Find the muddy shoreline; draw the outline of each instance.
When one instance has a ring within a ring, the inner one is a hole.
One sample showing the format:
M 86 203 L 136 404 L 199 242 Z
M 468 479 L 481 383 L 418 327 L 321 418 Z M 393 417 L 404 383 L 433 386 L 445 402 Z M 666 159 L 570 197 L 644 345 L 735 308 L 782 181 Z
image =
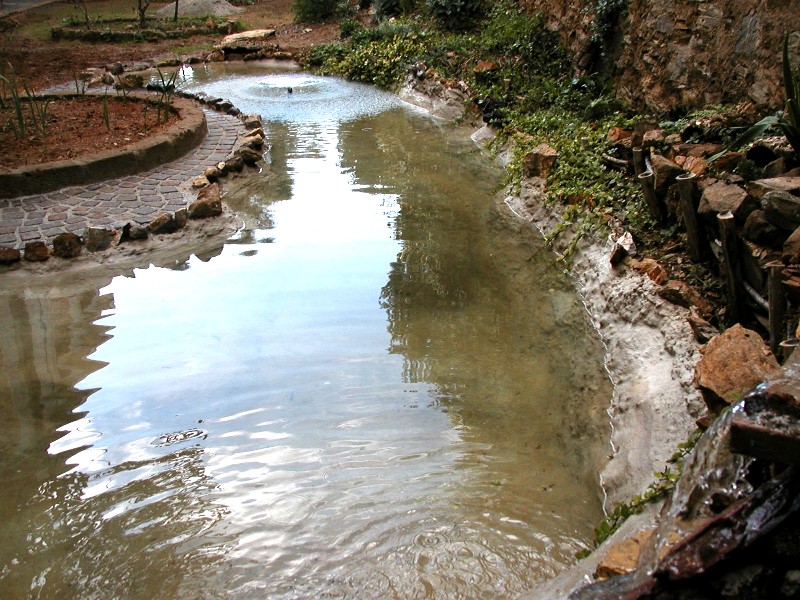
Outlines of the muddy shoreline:
M 599 473 L 606 512 L 644 491 L 652 481 L 654 472 L 662 469 L 675 450 L 696 428 L 696 420 L 706 408 L 701 395 L 693 384 L 694 369 L 700 357 L 699 345 L 687 320 L 689 310 L 664 301 L 656 292 L 657 286 L 647 276 L 623 266 L 613 269 L 609 260 L 612 244 L 610 240 L 587 236 L 579 241 L 571 260 L 569 273 L 605 348 L 604 362 L 613 386 L 613 394 L 607 410 L 611 427 L 608 460 Z M 573 591 L 594 581 L 593 572 L 613 544 L 654 526 L 661 507 L 659 503 L 650 505 L 641 513 L 632 517 L 602 546 L 529 594 L 530 599 L 565 598 Z M 543 236 L 553 233 L 560 222 L 560 207 L 547 204 L 544 179 L 524 179 L 518 191 L 508 190 L 503 202 L 510 213 Z M 404 87 L 400 94 L 401 99 L 427 111 L 435 117 L 452 123 L 464 115 L 465 106 L 458 91 L 437 88 L 423 89 L 424 84 L 414 81 Z M 479 123 L 467 123 L 473 129 L 472 140 L 483 148 L 495 137 L 492 129 Z M 575 236 L 569 229 L 558 236 L 553 246 L 554 254 L 562 254 Z M 510 151 L 500 151 L 498 158 L 503 165 L 509 162 Z

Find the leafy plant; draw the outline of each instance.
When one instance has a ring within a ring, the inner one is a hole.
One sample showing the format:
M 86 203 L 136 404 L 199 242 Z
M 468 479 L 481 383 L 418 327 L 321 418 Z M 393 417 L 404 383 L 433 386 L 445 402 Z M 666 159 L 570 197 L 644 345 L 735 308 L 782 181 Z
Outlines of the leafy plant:
M 324 20 L 334 16 L 341 7 L 341 0 L 295 0 L 293 7 L 295 14 L 295 20 L 298 22 L 316 22 Z
M 792 68 L 789 55 L 789 35 L 784 37 L 783 55 L 782 59 L 784 86 L 786 101 L 784 114 L 778 118 L 778 126 L 784 134 L 798 157 L 800 157 L 800 66 Z
M 789 55 L 789 35 L 784 38 L 782 62 L 784 92 L 786 97 L 784 112 L 765 117 L 750 127 L 721 151 L 709 158 L 708 162 L 712 163 L 726 153 L 751 143 L 761 138 L 772 128 L 777 126 L 784 135 L 792 148 L 796 157 L 800 160 L 800 67 L 792 67 Z
M 34 125 L 40 132 L 42 135 L 46 135 L 47 123 L 47 116 L 50 100 L 43 100 L 36 97 L 34 92 L 28 88 L 24 81 L 22 85 L 27 98 L 29 107 Z
M 4 88 L 8 90 L 9 98 L 15 110 L 16 122 L 11 120 L 7 121 L 12 128 L 16 137 L 21 138 L 25 136 L 27 131 L 27 126 L 22 108 L 22 103 L 16 79 L 16 72 L 12 65 L 8 63 L 9 73 L 8 78 L 4 75 L 0 76 L 0 80 L 2 80 Z
M 46 135 L 47 121 L 47 114 L 50 101 L 37 98 L 33 91 L 28 88 L 24 81 L 18 84 L 15 70 L 9 62 L 9 76 L 0 75 L 0 82 L 2 82 L 2 91 L 0 95 L 2 106 L 6 106 L 9 99 L 14 108 L 15 119 L 9 119 L 8 124 L 18 139 L 25 137 L 29 131 L 23 108 L 25 101 L 20 94 L 19 87 L 23 88 L 34 126 L 42 135 Z
M 483 0 L 426 0 L 427 9 L 437 22 L 442 29 L 453 31 L 463 31 L 468 29 L 474 25 L 481 15 L 484 8 L 484 4 Z
M 377 17 L 382 18 L 393 16 L 407 15 L 412 13 L 416 6 L 416 0 L 375 0 L 374 4 Z
M 156 101 L 157 115 L 157 123 L 168 122 L 170 114 L 172 102 L 177 88 L 176 84 L 178 76 L 177 70 L 168 76 L 163 73 L 160 68 L 157 71 L 160 82 L 155 86 L 159 95 Z

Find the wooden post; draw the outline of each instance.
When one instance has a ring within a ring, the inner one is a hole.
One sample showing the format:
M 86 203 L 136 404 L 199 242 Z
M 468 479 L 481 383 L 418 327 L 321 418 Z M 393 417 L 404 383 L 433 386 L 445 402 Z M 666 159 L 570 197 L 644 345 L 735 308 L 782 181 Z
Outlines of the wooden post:
M 728 315 L 732 322 L 739 322 L 742 316 L 742 310 L 741 291 L 742 287 L 738 251 L 738 240 L 735 228 L 734 217 L 730 210 L 717 215 L 720 228 L 722 246 L 724 275 L 726 280 Z
M 779 261 L 772 261 L 766 265 L 768 272 L 768 291 L 769 313 L 769 337 L 770 347 L 773 353 L 777 356 L 781 347 L 780 345 L 783 340 L 784 332 L 783 325 L 787 308 L 787 302 L 786 293 L 782 283 L 782 271 L 784 267 L 783 263 Z
M 655 177 L 653 171 L 647 171 L 640 173 L 637 177 L 641 185 L 645 201 L 649 211 L 652 217 L 660 222 L 663 222 L 664 216 L 659 202 L 655 192 L 654 181 Z
M 693 262 L 701 262 L 704 260 L 706 243 L 703 229 L 699 221 L 697 212 L 696 197 L 696 174 L 687 172 L 678 176 L 676 181 L 678 182 L 684 223 L 687 234 L 687 243 L 690 256 Z
M 642 147 L 637 146 L 632 149 L 633 154 L 633 158 L 634 174 L 637 177 L 646 170 L 644 158 L 643 151 Z

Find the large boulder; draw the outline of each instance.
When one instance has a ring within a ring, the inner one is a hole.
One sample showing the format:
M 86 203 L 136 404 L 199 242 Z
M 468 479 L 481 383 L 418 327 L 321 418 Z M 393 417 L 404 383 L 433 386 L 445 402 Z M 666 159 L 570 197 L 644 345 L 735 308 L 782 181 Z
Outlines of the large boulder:
M 775 357 L 759 334 L 736 324 L 710 341 L 701 351 L 703 355 L 695 368 L 694 383 L 700 389 L 709 408 L 716 410 L 739 401 L 746 393 L 776 372 L 780 367 Z
M 276 29 L 259 29 L 228 35 L 214 48 L 220 50 L 226 53 L 239 53 L 254 52 L 263 49 L 271 38 L 275 37 L 276 33 Z
M 173 214 L 166 212 L 162 212 L 155 217 L 147 226 L 148 232 L 155 234 L 169 234 L 173 233 L 179 229 L 178 223 L 176 221 Z
M 758 208 L 758 203 L 740 186 L 719 181 L 715 181 L 703 189 L 697 213 L 706 219 L 713 221 L 717 215 L 729 211 L 733 214 L 737 222 L 744 223 L 752 211 Z
M 234 6 L 225 0 L 181 0 L 178 3 L 178 16 L 185 17 L 196 17 L 212 15 L 215 16 L 226 16 L 240 13 L 244 11 L 244 8 Z M 171 3 L 155 11 L 155 14 L 164 18 L 170 18 L 174 16 L 175 12 L 175 3 Z

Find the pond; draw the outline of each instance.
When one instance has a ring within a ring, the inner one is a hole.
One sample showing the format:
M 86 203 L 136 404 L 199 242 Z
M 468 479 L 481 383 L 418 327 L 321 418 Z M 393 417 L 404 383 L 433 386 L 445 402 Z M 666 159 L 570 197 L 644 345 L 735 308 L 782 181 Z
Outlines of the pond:
M 65 278 L 0 289 L 0 449 L 0 596 L 8 598 L 517 598 L 576 559 L 603 513 L 598 468 L 608 451 L 607 405 L 612 391 L 602 363 L 603 348 L 573 287 L 535 231 L 511 217 L 498 197 L 503 174 L 465 135 L 370 87 L 250 65 L 183 72 L 186 87 L 229 98 L 244 111 L 262 113 L 270 146 L 262 172 L 226 182 L 226 202 L 241 214 L 246 226 L 232 239 L 210 251 L 103 280 Z

